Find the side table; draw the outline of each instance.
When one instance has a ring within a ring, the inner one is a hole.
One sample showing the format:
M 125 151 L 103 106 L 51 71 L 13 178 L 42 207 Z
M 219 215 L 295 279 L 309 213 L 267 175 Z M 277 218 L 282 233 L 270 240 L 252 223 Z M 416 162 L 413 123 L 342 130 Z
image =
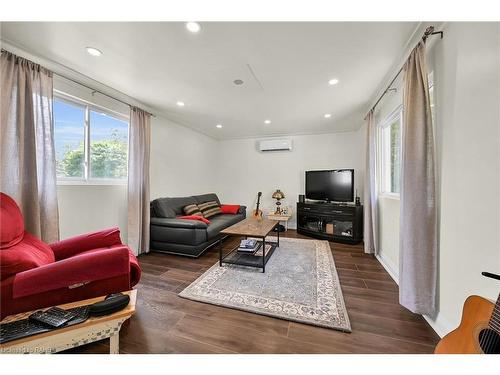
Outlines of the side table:
M 272 220 L 285 223 L 285 231 L 288 230 L 288 223 L 289 219 L 293 216 L 290 214 L 279 214 L 270 213 L 272 214 L 268 214 L 267 217 L 270 220 Z
M 11 353 L 15 354 L 32 353 L 54 353 L 108 338 L 110 339 L 110 354 L 119 354 L 119 333 L 123 322 L 128 319 L 134 314 L 136 302 L 137 289 L 122 293 L 130 295 L 130 301 L 128 306 L 121 310 L 109 315 L 98 317 L 91 317 L 82 323 L 23 338 L 2 344 L 0 344 L 0 353 Z M 103 300 L 105 296 L 66 304 L 57 307 L 67 309 L 90 304 Z M 7 316 L 1 323 L 6 323 L 26 318 L 34 311 Z

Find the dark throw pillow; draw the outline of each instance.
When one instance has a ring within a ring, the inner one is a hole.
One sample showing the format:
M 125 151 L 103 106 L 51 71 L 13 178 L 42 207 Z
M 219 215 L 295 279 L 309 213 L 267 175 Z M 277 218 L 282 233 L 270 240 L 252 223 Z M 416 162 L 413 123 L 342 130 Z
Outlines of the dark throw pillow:
M 197 204 L 191 204 L 184 207 L 183 208 L 183 213 L 184 211 L 185 215 L 190 216 L 196 215 L 197 216 L 203 216 L 202 212 Z
M 218 214 L 222 213 L 221 209 L 219 205 L 216 201 L 211 201 L 203 203 L 202 203 L 198 205 L 198 206 L 202 213 L 205 218 L 209 218 Z

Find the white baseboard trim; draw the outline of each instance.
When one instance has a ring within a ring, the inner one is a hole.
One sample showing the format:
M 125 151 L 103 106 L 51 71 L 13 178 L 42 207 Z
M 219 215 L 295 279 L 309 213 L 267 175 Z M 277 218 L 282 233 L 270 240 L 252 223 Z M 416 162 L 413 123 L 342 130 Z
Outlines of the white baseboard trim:
M 456 328 L 446 319 L 441 315 L 443 314 L 439 314 L 435 320 L 433 320 L 428 316 L 426 315 L 422 315 L 423 317 L 427 322 L 433 329 L 441 338 L 451 331 Z
M 376 254 L 375 256 L 376 258 L 383 267 L 389 274 L 394 281 L 399 285 L 399 267 L 398 267 L 391 261 L 385 257 L 381 254 Z
M 434 320 L 430 317 L 426 315 L 422 315 L 423 317 L 435 332 L 441 337 L 442 337 L 454 329 L 454 325 L 453 325 L 446 319 L 441 315 L 443 314 L 438 314 L 437 318 Z M 375 256 L 384 269 L 388 272 L 392 279 L 399 285 L 399 269 L 396 265 L 381 254 L 376 254 Z

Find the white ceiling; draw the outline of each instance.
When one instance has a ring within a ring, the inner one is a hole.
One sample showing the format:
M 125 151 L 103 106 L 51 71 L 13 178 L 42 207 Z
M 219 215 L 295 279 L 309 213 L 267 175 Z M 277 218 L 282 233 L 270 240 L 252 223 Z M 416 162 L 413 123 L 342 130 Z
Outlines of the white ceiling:
M 118 90 L 146 104 L 169 119 L 219 139 L 286 134 L 310 134 L 354 130 L 361 126 L 369 100 L 419 24 L 414 22 L 376 23 L 348 23 L 342 22 L 320 23 L 281 22 L 261 23 L 201 23 L 202 29 L 197 35 L 188 32 L 183 23 L 166 22 L 148 23 L 17 23 L 2 23 L 2 39 L 41 57 L 53 60 Z M 85 50 L 87 46 L 96 47 L 104 53 L 100 58 L 91 57 Z M 337 78 L 341 81 L 335 86 L 328 85 L 329 78 Z M 242 79 L 245 83 L 239 87 L 232 83 L 236 79 Z M 185 106 L 181 108 L 176 105 L 177 100 L 185 102 Z M 332 113 L 332 118 L 324 119 L 324 113 Z M 264 119 L 272 119 L 272 124 L 264 125 Z M 221 130 L 214 126 L 219 123 L 224 126 Z

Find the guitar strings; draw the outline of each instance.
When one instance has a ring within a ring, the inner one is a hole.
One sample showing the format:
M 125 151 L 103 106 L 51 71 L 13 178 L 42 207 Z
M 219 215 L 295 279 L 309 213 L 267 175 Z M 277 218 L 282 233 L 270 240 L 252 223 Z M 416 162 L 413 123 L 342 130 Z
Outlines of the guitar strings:
M 500 293 L 498 298 L 489 321 L 488 328 L 484 330 L 483 335 L 480 340 L 480 346 L 482 351 L 486 354 L 492 352 L 496 343 L 496 338 L 497 332 L 491 327 L 495 327 L 492 323 L 496 323 L 495 318 L 496 314 L 498 310 L 500 299 Z M 482 348 L 484 344 L 484 349 Z
M 493 352 L 497 344 L 497 336 L 498 334 L 494 328 L 496 328 L 496 321 L 495 319 L 498 312 L 500 299 L 500 293 L 496 303 L 491 317 L 489 323 L 489 327 L 488 336 L 489 334 L 487 345 L 487 352 Z
M 496 338 L 493 330 L 489 328 L 488 333 L 489 339 L 487 345 L 487 353 L 489 354 L 493 353 L 494 347 L 495 349 Z
M 494 350 L 496 346 L 496 340 L 497 342 L 496 335 L 497 335 L 496 330 L 493 329 L 494 325 L 495 320 L 494 320 L 496 312 L 497 312 L 498 302 L 497 302 L 489 322 L 489 325 L 482 337 L 481 339 L 483 339 L 486 334 L 487 336 L 485 340 L 480 340 L 480 345 L 483 344 L 485 345 L 485 349 L 482 350 L 486 354 L 493 352 L 493 348 Z M 500 301 L 500 297 L 499 295 L 499 299 Z
M 483 352 L 484 354 L 488 354 L 490 351 L 490 345 L 492 345 L 492 339 L 493 335 L 490 335 L 488 330 L 489 326 L 484 330 L 483 337 L 487 336 L 483 342 L 484 346 Z
M 483 352 L 486 354 L 487 354 L 491 351 L 490 350 L 491 341 L 488 329 L 485 329 L 485 332 L 483 336 L 486 336 L 486 340 L 485 345 Z
M 482 350 L 484 354 L 488 354 L 489 353 L 491 348 L 490 347 L 494 341 L 492 337 L 494 336 L 490 334 L 489 329 L 488 331 L 489 325 L 487 329 L 486 327 L 483 331 L 482 329 L 482 335 L 479 340 L 480 349 Z M 490 324 L 492 319 L 493 318 L 490 318 Z
M 481 338 L 480 343 L 481 350 L 483 350 L 483 353 L 486 354 L 490 353 L 490 351 L 493 341 L 493 335 L 491 335 L 490 336 L 489 327 L 483 330 L 483 334 Z
M 484 353 L 486 354 L 485 339 L 485 333 L 483 333 L 483 334 L 480 338 L 479 342 L 480 348 L 483 352 Z

